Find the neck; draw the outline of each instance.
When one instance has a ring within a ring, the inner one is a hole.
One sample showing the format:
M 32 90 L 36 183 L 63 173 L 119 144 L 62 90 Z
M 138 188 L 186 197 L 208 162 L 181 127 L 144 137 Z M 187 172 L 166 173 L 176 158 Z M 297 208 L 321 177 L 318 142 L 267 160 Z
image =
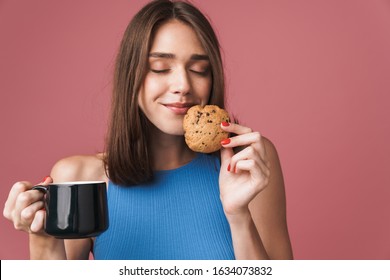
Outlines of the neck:
M 185 142 L 184 137 L 181 135 L 178 136 L 174 135 L 170 135 L 163 133 L 156 133 L 153 135 L 153 139 L 151 143 L 151 151 L 153 155 L 153 170 L 165 170 L 174 169 L 184 165 L 192 160 L 195 156 L 195 152 L 189 149 Z

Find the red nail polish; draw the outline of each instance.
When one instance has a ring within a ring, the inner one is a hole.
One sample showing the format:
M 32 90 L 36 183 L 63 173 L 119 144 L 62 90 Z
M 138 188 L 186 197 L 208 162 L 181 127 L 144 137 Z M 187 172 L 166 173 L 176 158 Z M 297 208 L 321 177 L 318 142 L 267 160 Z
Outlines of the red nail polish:
M 226 138 L 228 139 L 225 139 L 221 141 L 221 145 L 226 145 L 230 143 L 231 142 L 230 138 Z
M 230 172 L 231 167 L 230 163 L 227 168 L 227 171 Z
M 229 123 L 224 121 L 225 122 L 220 123 L 223 124 L 221 125 L 226 127 L 230 125 Z
M 43 184 L 46 180 L 47 179 L 51 177 L 49 176 L 45 176 L 42 181 Z

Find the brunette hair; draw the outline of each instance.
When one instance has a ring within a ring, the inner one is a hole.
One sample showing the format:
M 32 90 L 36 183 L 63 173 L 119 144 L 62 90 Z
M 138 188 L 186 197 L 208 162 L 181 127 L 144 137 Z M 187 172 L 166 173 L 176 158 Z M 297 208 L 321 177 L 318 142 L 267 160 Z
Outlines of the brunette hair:
M 104 165 L 107 175 L 113 183 L 120 185 L 133 185 L 148 181 L 153 178 L 152 157 L 149 151 L 149 132 L 151 124 L 138 106 L 138 95 L 148 69 L 148 56 L 155 31 L 163 23 L 173 19 L 179 20 L 192 28 L 196 33 L 210 60 L 212 79 L 212 86 L 209 103 L 224 108 L 224 76 L 219 42 L 211 25 L 204 15 L 196 8 L 187 2 L 163 0 L 157 0 L 149 3 L 136 14 L 127 27 L 121 42 L 115 65 L 111 114 L 106 142 Z

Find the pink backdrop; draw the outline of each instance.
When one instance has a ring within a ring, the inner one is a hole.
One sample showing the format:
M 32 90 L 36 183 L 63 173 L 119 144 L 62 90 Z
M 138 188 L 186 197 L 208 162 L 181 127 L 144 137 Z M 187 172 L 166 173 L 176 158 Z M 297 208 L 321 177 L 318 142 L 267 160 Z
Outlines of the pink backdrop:
M 229 108 L 241 121 L 271 139 L 278 149 L 284 170 L 288 203 L 288 223 L 296 259 L 390 259 L 390 109 L 390 2 L 385 0 L 277 1 L 211 1 L 195 0 L 196 4 L 211 18 L 223 46 L 228 82 Z M 130 18 L 146 1 L 79 1 L 75 2 L 43 0 L 39 1 L 22 1 L 2 0 L 0 4 L 0 110 L 2 159 L 0 163 L 0 201 L 2 206 L 13 183 L 19 180 L 38 182 L 49 173 L 53 162 L 67 155 L 95 153 L 102 150 L 111 88 L 111 76 L 115 55 L 122 33 Z M 0 217 L 0 259 L 28 259 L 28 239 L 26 234 L 15 231 L 11 223 Z

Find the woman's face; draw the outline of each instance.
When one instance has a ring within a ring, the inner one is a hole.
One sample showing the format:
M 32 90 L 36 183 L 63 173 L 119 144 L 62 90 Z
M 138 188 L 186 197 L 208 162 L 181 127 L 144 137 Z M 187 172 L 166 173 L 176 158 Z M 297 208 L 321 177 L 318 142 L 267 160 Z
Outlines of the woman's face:
M 158 28 L 151 46 L 149 54 L 149 68 L 139 95 L 139 105 L 146 116 L 158 129 L 167 134 L 176 135 L 183 135 L 183 131 L 182 124 L 184 116 L 189 108 L 194 105 L 206 105 L 208 101 L 212 84 L 211 72 L 209 59 L 196 34 L 190 27 L 176 20 L 172 20 L 162 25 Z

